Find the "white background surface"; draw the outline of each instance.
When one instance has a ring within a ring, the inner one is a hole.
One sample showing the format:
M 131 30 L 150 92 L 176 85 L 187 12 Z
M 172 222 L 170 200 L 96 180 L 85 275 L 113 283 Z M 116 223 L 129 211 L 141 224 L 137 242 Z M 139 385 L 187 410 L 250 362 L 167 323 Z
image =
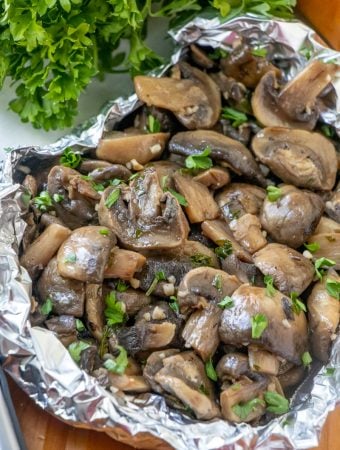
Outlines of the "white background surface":
M 8 104 L 11 99 L 15 98 L 15 89 L 10 86 L 10 80 L 7 80 L 3 88 L 0 92 L 0 161 L 3 154 L 3 149 L 7 147 L 14 147 L 34 145 L 44 145 L 52 143 L 71 130 L 67 129 L 56 131 L 47 131 L 34 129 L 30 124 L 21 122 L 19 116 L 8 109 Z M 107 101 L 122 95 L 128 95 L 132 90 L 132 83 L 129 75 L 111 74 L 106 77 L 103 83 L 95 79 L 88 86 L 85 92 L 81 95 L 79 105 L 79 112 L 74 125 L 76 125 L 99 113 L 100 109 Z M 170 55 L 173 47 L 170 38 L 166 36 L 167 21 L 162 19 L 158 19 L 150 22 L 147 42 L 152 48 L 163 56 Z

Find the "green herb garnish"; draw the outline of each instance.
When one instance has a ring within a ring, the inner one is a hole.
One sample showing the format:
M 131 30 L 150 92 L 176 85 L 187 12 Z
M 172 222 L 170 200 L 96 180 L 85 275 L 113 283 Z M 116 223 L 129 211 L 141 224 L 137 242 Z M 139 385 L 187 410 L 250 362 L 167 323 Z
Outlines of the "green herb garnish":
M 211 357 L 205 364 L 205 371 L 207 376 L 213 381 L 217 381 L 217 374 L 213 365 Z
M 303 55 L 308 61 L 311 57 L 312 55 L 312 50 L 306 47 L 302 47 L 299 51 L 300 54 Z
M 212 284 L 217 290 L 221 292 L 222 290 L 222 278 L 220 274 L 216 275 L 215 274 L 214 280 L 213 278 Z
M 106 307 L 104 311 L 104 315 L 107 321 L 107 325 L 111 327 L 115 325 L 123 323 L 125 319 L 125 312 L 124 308 L 123 303 L 117 300 L 115 292 L 111 291 L 105 298 Z
M 170 307 L 174 312 L 179 313 L 179 305 L 178 300 L 176 296 L 170 296 L 170 300 L 169 305 Z
M 274 202 L 278 200 L 282 195 L 282 193 L 281 189 L 275 186 L 271 185 L 266 188 L 267 193 L 267 197 L 270 202 Z
M 189 257 L 193 267 L 204 267 L 204 266 L 208 267 L 212 267 L 212 258 L 206 255 L 199 253 L 196 254 Z
M 81 352 L 90 347 L 90 344 L 86 342 L 82 341 L 74 341 L 76 342 L 72 342 L 68 347 L 68 350 L 73 360 L 77 363 L 79 363 L 81 358 Z
M 319 250 L 320 248 L 320 244 L 316 242 L 314 242 L 307 244 L 305 242 L 304 246 L 306 249 L 312 253 L 313 253 Z
M 321 130 L 324 135 L 328 138 L 332 138 L 336 135 L 335 134 L 334 128 L 329 125 L 324 124 L 324 125 L 321 126 Z
M 73 152 L 73 150 L 69 147 L 64 150 L 64 151 L 61 157 L 60 158 L 60 164 L 66 167 L 72 168 L 74 169 L 78 167 L 82 161 L 82 158 L 80 154 Z
M 104 184 L 100 183 L 97 183 L 93 182 L 92 185 L 93 189 L 97 192 L 103 192 L 105 188 Z
M 337 281 L 332 279 L 327 278 L 326 281 L 326 289 L 329 295 L 337 299 L 338 301 L 340 298 L 340 282 Z
M 213 163 L 211 159 L 209 156 L 211 153 L 211 147 L 207 147 L 200 153 L 188 156 L 185 160 L 185 164 L 186 168 L 191 169 L 197 170 L 202 169 L 208 169 L 212 167 Z
M 267 327 L 268 325 L 268 321 L 267 317 L 263 314 L 257 314 L 251 318 L 252 332 L 252 336 L 251 334 L 252 339 L 259 339 L 262 335 L 262 334 Z
M 309 367 L 312 362 L 312 358 L 309 352 L 307 351 L 308 352 L 304 352 L 301 358 L 302 362 L 304 367 Z
M 217 305 L 222 309 L 229 309 L 234 306 L 234 302 L 232 298 L 229 296 L 225 296 Z
M 53 207 L 52 199 L 47 191 L 41 191 L 39 195 L 34 198 L 33 199 L 33 204 L 41 211 L 45 212 L 49 209 Z
M 219 246 L 214 249 L 215 254 L 221 258 L 224 259 L 228 256 L 232 254 L 233 250 L 232 246 L 232 242 L 228 240 L 222 240 L 224 241 L 219 241 Z
M 125 281 L 119 279 L 117 284 L 116 286 L 116 290 L 119 292 L 124 292 L 128 290 L 129 286 Z
M 335 372 L 336 369 L 334 368 L 328 367 L 326 368 L 325 369 L 325 370 L 323 374 L 325 376 L 332 376 Z
M 111 192 L 105 201 L 105 205 L 107 208 L 111 208 L 117 201 L 119 198 L 121 193 L 120 189 L 116 188 Z
M 135 238 L 138 239 L 142 234 L 143 233 L 141 229 L 137 228 L 135 234 Z
M 264 278 L 264 283 L 266 287 L 266 295 L 267 295 L 271 297 L 275 296 L 276 290 L 273 285 L 274 281 L 272 276 L 268 275 L 265 275 Z
M 148 133 L 157 133 L 161 131 L 161 125 L 158 119 L 153 116 L 151 114 L 147 116 L 147 129 Z
M 179 193 L 176 191 L 170 188 L 171 189 L 166 189 L 166 191 L 171 193 L 177 200 L 180 205 L 187 207 L 188 205 L 188 203 L 184 196 Z
M 238 128 L 241 124 L 245 123 L 249 120 L 248 119 L 247 115 L 233 108 L 229 107 L 224 107 L 221 114 L 222 118 L 230 120 L 232 125 L 234 128 Z
M 253 399 L 246 402 L 238 403 L 232 407 L 233 412 L 242 420 L 244 420 L 248 417 L 251 412 L 255 410 L 259 406 L 263 406 L 265 405 L 264 401 L 258 398 Z
M 327 268 L 333 267 L 337 263 L 334 261 L 323 257 L 318 259 L 314 261 L 315 273 L 316 275 L 319 280 L 322 280 L 323 275 L 325 274 L 325 270 L 323 268 Z
M 113 359 L 107 359 L 104 363 L 104 367 L 110 372 L 112 372 L 120 375 L 124 374 L 125 370 L 128 365 L 128 358 L 126 350 L 122 346 L 118 345 L 117 348 L 119 351 L 119 355 Z
M 146 293 L 146 296 L 150 296 L 157 286 L 158 282 L 166 280 L 166 276 L 163 270 L 158 272 L 156 272 L 156 273 L 153 280 Z
M 58 203 L 64 200 L 64 195 L 58 194 L 54 194 L 53 197 L 53 201 L 57 203 Z
M 229 56 L 229 52 L 225 50 L 220 48 L 215 48 L 213 52 L 209 53 L 209 58 L 213 60 L 218 60 L 222 58 L 225 58 Z
M 44 303 L 40 306 L 40 313 L 47 316 L 52 312 L 53 306 L 52 300 L 49 298 L 47 298 Z
M 99 234 L 100 234 L 104 236 L 108 236 L 109 232 L 109 230 L 107 229 L 101 229 L 99 230 Z
M 298 294 L 295 292 L 291 292 L 290 297 L 292 301 L 292 308 L 295 314 L 299 315 L 301 311 L 307 312 L 306 306 L 305 305 L 299 297 L 298 299 Z
M 76 254 L 72 253 L 71 253 L 67 255 L 64 260 L 65 263 L 75 263 L 77 261 L 77 257 Z
M 270 391 L 266 391 L 264 394 L 264 398 L 267 405 L 267 411 L 268 411 L 275 414 L 283 414 L 288 412 L 289 410 L 289 402 L 286 398 L 279 394 L 275 392 Z
M 268 52 L 267 49 L 258 47 L 256 47 L 252 49 L 251 52 L 253 56 L 262 57 L 266 57 Z
M 75 321 L 77 331 L 79 332 L 83 332 L 86 329 L 83 323 L 80 319 L 77 318 Z

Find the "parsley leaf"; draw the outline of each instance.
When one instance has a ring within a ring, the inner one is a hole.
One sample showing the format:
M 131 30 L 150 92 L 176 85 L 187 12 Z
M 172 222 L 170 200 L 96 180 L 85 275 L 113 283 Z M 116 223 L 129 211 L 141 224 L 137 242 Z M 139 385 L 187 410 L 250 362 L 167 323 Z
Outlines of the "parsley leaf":
M 125 370 L 128 365 L 128 358 L 126 350 L 122 346 L 118 345 L 117 348 L 119 351 L 119 355 L 113 359 L 107 359 L 104 363 L 104 367 L 110 372 L 116 373 L 120 375 L 124 374 Z
M 82 332 L 86 329 L 85 326 L 81 320 L 77 318 L 75 321 L 76 325 L 76 328 L 78 332 Z
M 318 279 L 321 280 L 325 272 L 326 271 L 321 268 L 332 267 L 337 264 L 336 263 L 335 261 L 322 257 L 323 258 L 316 259 L 314 263 L 315 271 L 315 273 Z
M 221 258 L 224 259 L 228 256 L 232 254 L 233 250 L 231 241 L 228 240 L 218 241 L 219 246 L 214 249 L 215 254 Z
M 253 398 L 255 399 L 250 400 L 247 402 L 242 402 L 237 404 L 232 407 L 233 412 L 242 420 L 244 420 L 248 417 L 250 413 L 256 409 L 256 407 L 260 406 L 264 406 L 264 401 L 258 398 Z
M 329 125 L 324 124 L 321 126 L 321 130 L 324 135 L 329 138 L 333 138 L 335 135 L 335 133 L 334 128 Z
M 305 305 L 302 301 L 302 300 L 298 298 L 298 294 L 295 292 L 291 292 L 290 297 L 292 301 L 292 307 L 294 312 L 298 315 L 299 315 L 301 311 L 307 312 L 306 306 Z
M 251 318 L 252 332 L 251 337 L 254 339 L 259 339 L 262 335 L 262 334 L 267 327 L 268 325 L 268 321 L 267 317 L 263 314 L 257 314 Z
M 123 303 L 117 300 L 115 292 L 111 291 L 105 298 L 106 307 L 104 311 L 104 315 L 107 321 L 107 326 L 112 326 L 120 324 L 124 322 L 125 318 L 125 311 Z
M 60 164 L 66 167 L 72 168 L 74 169 L 78 167 L 82 161 L 82 158 L 80 154 L 76 153 L 69 147 L 67 147 L 60 158 Z
M 65 257 L 64 262 L 67 263 L 75 263 L 77 261 L 77 257 L 75 253 L 70 253 Z
M 323 375 L 328 376 L 332 376 L 335 372 L 336 369 L 331 367 L 326 367 L 325 369 L 325 373 L 324 371 Z
M 77 363 L 79 363 L 81 358 L 81 354 L 83 350 L 84 350 L 91 346 L 90 345 L 89 343 L 82 341 L 74 341 L 76 342 L 72 342 L 68 347 L 68 350 L 73 360 Z
M 53 304 L 51 299 L 49 298 L 47 298 L 44 303 L 40 306 L 40 310 L 41 314 L 48 316 L 52 311 L 53 307 Z
M 117 291 L 122 293 L 123 292 L 127 291 L 129 287 L 129 285 L 124 281 L 119 279 L 117 285 L 116 284 L 116 289 Z
M 268 411 L 275 414 L 283 414 L 288 412 L 289 410 L 289 402 L 286 398 L 279 394 L 275 392 L 270 391 L 266 391 L 264 394 L 264 398 L 267 405 L 267 411 Z
M 146 293 L 146 296 L 150 296 L 157 286 L 158 282 L 166 280 L 166 277 L 164 272 L 162 271 L 158 271 L 160 272 L 156 272 L 156 273 L 153 280 Z
M 267 197 L 270 202 L 274 202 L 278 200 L 282 195 L 282 193 L 281 189 L 275 186 L 271 185 L 266 188 L 267 193 Z
M 174 312 L 179 313 L 179 305 L 178 300 L 176 296 L 170 296 L 170 300 L 169 305 L 170 307 Z
M 332 279 L 327 278 L 326 281 L 326 289 L 329 295 L 337 299 L 338 300 L 340 300 L 340 282 L 337 281 Z
M 234 302 L 232 298 L 230 296 L 226 296 L 218 303 L 216 304 L 222 309 L 229 309 L 234 306 Z
M 212 284 L 220 293 L 222 290 L 222 278 L 220 274 L 216 274 L 212 282 Z
M 313 253 L 319 250 L 320 248 L 320 244 L 316 242 L 314 242 L 307 244 L 305 242 L 304 246 L 306 249 L 312 253 Z
M 171 189 L 165 189 L 165 191 L 167 191 L 171 193 L 177 200 L 179 204 L 186 207 L 187 205 L 188 207 L 188 203 L 184 196 L 179 193 L 173 189 L 169 188 Z
M 148 115 L 147 118 L 147 129 L 148 133 L 157 133 L 161 131 L 161 125 L 159 121 L 152 115 Z
M 258 47 L 256 47 L 252 49 L 251 52 L 253 56 L 262 57 L 266 57 L 268 52 L 267 53 L 267 49 Z
M 276 290 L 273 285 L 274 281 L 272 276 L 268 275 L 265 275 L 264 278 L 264 283 L 266 287 L 266 295 L 267 295 L 271 297 L 275 296 Z
M 202 152 L 192 155 L 188 156 L 185 160 L 185 164 L 186 168 L 191 169 L 197 170 L 200 169 L 208 169 L 212 167 L 213 163 L 211 159 L 209 156 L 211 153 L 211 149 L 210 147 L 206 147 Z
M 217 381 L 217 374 L 213 365 L 211 357 L 205 364 L 205 371 L 208 377 L 209 378 L 213 381 Z
M 107 236 L 109 234 L 109 230 L 104 228 L 99 230 L 99 234 L 104 235 L 102 236 Z
M 228 57 L 229 54 L 228 51 L 225 50 L 220 48 L 215 48 L 213 52 L 209 53 L 209 58 L 213 60 L 219 60 L 219 59 Z
M 192 264 L 193 267 L 200 267 L 204 266 L 208 267 L 212 267 L 212 258 L 209 256 L 199 253 L 190 256 L 190 260 Z
M 52 208 L 53 206 L 52 200 L 48 192 L 47 191 L 43 191 L 38 194 L 40 195 L 33 198 L 33 204 L 41 211 L 45 212 Z
M 312 362 L 312 358 L 309 352 L 307 351 L 308 352 L 304 352 L 301 358 L 302 362 L 304 367 L 309 367 Z
M 222 118 L 230 120 L 232 125 L 234 128 L 238 128 L 241 124 L 245 123 L 249 120 L 248 119 L 247 115 L 233 108 L 229 107 L 226 107 L 222 108 L 222 115 L 221 113 Z
M 107 208 L 111 208 L 117 201 L 119 198 L 121 193 L 120 189 L 116 188 L 109 194 L 105 201 L 105 205 Z

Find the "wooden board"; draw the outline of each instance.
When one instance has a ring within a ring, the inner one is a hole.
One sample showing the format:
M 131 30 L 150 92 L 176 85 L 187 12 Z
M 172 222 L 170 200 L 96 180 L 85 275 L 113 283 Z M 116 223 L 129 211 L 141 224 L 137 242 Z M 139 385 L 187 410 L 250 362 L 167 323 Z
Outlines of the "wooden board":
M 14 403 L 27 446 L 29 450 L 119 450 L 132 450 L 132 447 L 115 441 L 104 433 L 75 428 L 65 424 L 44 411 L 34 404 L 35 403 L 15 385 L 11 379 L 9 381 Z M 340 434 L 338 429 L 340 421 L 340 406 L 336 411 L 332 412 L 329 416 L 322 432 L 320 444 L 318 448 L 313 450 L 340 450 Z

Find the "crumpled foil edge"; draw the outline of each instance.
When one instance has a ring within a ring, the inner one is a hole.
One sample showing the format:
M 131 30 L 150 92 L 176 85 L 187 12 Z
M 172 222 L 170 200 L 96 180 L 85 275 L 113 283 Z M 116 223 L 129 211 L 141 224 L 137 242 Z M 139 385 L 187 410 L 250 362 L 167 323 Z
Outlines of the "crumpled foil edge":
M 76 145 L 78 149 L 95 148 L 104 130 L 111 130 L 116 123 L 139 106 L 138 98 L 133 94 L 127 99 L 122 98 L 109 102 L 101 113 L 52 145 L 19 149 L 8 155 L 0 180 L 0 352 L 7 357 L 5 364 L 6 370 L 29 396 L 39 405 L 63 420 L 77 426 L 105 431 L 111 436 L 140 448 L 175 448 L 179 450 L 246 449 L 305 449 L 317 445 L 319 434 L 329 411 L 333 410 L 340 399 L 340 337 L 335 340 L 328 366 L 336 369 L 331 376 L 325 376 L 325 367 L 314 367 L 313 372 L 294 394 L 291 411 L 261 427 L 252 427 L 247 424 L 233 425 L 225 421 L 199 422 L 168 408 L 161 396 L 147 394 L 135 398 L 127 395 L 123 398 L 109 392 L 99 385 L 95 379 L 78 368 L 65 348 L 51 331 L 37 327 L 31 327 L 28 319 L 30 308 L 31 282 L 26 270 L 19 266 L 18 251 L 25 227 L 23 219 L 22 187 L 13 183 L 13 177 L 24 158 L 34 155 L 37 160 L 61 153 L 66 147 Z M 298 21 L 266 20 L 250 16 L 244 16 L 221 24 L 218 19 L 197 18 L 183 27 L 170 33 L 179 46 L 170 63 L 176 63 L 189 43 L 195 43 L 228 49 L 239 32 L 253 45 L 261 44 L 276 52 L 275 57 L 283 56 L 291 61 L 286 75 L 289 80 L 307 61 L 298 51 L 304 45 L 312 51 L 312 57 L 328 61 L 336 60 L 340 65 L 340 53 L 324 47 L 313 30 Z M 339 99 L 335 110 L 326 112 L 322 117 L 325 123 L 333 124 L 340 133 L 340 108 Z M 168 69 L 166 65 L 152 74 L 159 75 Z

